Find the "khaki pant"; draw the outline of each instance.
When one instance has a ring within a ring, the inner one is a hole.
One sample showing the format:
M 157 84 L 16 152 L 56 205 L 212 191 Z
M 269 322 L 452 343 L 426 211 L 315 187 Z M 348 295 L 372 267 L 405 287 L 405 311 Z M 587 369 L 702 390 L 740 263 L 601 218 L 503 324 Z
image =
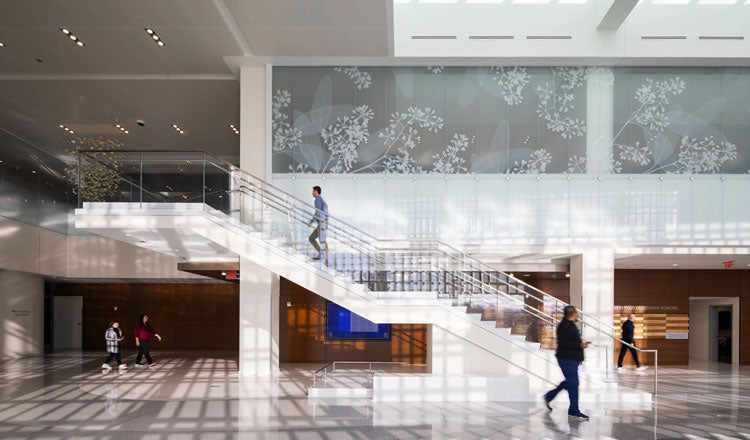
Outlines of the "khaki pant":
M 326 238 L 327 234 L 327 220 L 322 222 L 317 222 L 317 225 L 309 237 L 309 241 L 319 254 L 320 252 L 321 259 L 325 259 L 326 263 L 328 260 L 328 247 Z M 322 245 L 324 250 L 325 251 L 321 252 L 321 245 Z M 320 246 L 318 243 L 319 240 Z

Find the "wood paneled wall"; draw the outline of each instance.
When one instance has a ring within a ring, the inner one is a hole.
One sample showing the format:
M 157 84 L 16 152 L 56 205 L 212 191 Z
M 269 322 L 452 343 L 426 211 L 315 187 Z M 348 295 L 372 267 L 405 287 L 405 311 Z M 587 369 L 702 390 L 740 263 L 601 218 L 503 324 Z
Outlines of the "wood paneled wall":
M 427 346 L 427 326 L 416 324 L 393 324 L 391 328 L 392 340 L 329 341 L 325 339 L 325 323 L 326 303 L 325 299 L 287 280 L 282 278 L 280 288 L 280 362 L 285 363 L 289 362 L 312 363 L 337 361 L 367 361 L 406 362 L 416 364 L 426 364 Z
M 615 306 L 673 306 L 677 308 L 670 313 L 681 314 L 689 313 L 689 298 L 694 297 L 740 297 L 740 364 L 745 365 L 750 364 L 750 270 L 615 270 Z M 689 344 L 687 340 L 646 340 L 637 341 L 642 348 L 655 348 L 659 350 L 659 364 L 687 364 L 689 360 Z M 629 354 L 625 361 L 630 362 Z
M 83 350 L 105 350 L 104 334 L 111 320 L 119 320 L 125 335 L 123 350 L 125 355 L 134 355 L 137 350 L 134 343 L 133 330 L 140 314 L 147 313 L 153 326 L 163 338 L 162 342 L 154 342 L 151 350 L 168 349 L 212 350 L 239 350 L 239 286 L 227 284 L 160 284 L 138 283 L 52 283 L 51 288 L 53 295 L 83 296 Z

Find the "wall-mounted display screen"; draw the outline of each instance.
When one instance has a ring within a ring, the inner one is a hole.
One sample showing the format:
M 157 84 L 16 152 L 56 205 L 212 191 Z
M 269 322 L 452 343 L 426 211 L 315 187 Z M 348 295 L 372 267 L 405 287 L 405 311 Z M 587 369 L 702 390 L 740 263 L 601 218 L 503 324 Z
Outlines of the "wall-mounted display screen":
M 390 324 L 380 324 L 374 323 L 334 303 L 328 302 L 326 306 L 326 339 L 332 340 L 353 339 L 381 339 L 386 340 L 390 339 Z

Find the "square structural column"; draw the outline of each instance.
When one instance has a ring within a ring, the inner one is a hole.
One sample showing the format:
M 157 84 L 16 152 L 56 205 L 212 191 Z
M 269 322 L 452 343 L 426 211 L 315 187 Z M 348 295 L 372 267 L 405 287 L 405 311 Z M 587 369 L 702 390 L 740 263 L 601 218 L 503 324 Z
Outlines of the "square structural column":
M 240 309 L 239 368 L 240 376 L 244 378 L 253 378 L 275 376 L 279 370 L 279 297 L 280 287 L 279 276 L 263 267 L 258 265 L 243 257 L 240 257 Z
M 614 283 L 614 252 L 612 247 L 587 247 L 580 255 L 575 255 L 570 258 L 570 302 L 584 313 L 584 319 L 598 329 L 582 326 L 582 338 L 592 342 L 594 346 L 589 348 L 586 353 L 587 364 L 603 372 L 608 357 L 611 361 L 615 345 L 613 339 L 605 335 L 613 333 Z

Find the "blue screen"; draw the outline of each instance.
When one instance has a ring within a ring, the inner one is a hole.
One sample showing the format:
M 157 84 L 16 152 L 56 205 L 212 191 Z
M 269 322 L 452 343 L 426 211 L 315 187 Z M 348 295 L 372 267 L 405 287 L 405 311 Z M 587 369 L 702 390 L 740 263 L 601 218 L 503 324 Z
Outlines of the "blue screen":
M 327 302 L 326 319 L 326 339 L 390 339 L 390 324 L 376 324 L 336 304 Z

